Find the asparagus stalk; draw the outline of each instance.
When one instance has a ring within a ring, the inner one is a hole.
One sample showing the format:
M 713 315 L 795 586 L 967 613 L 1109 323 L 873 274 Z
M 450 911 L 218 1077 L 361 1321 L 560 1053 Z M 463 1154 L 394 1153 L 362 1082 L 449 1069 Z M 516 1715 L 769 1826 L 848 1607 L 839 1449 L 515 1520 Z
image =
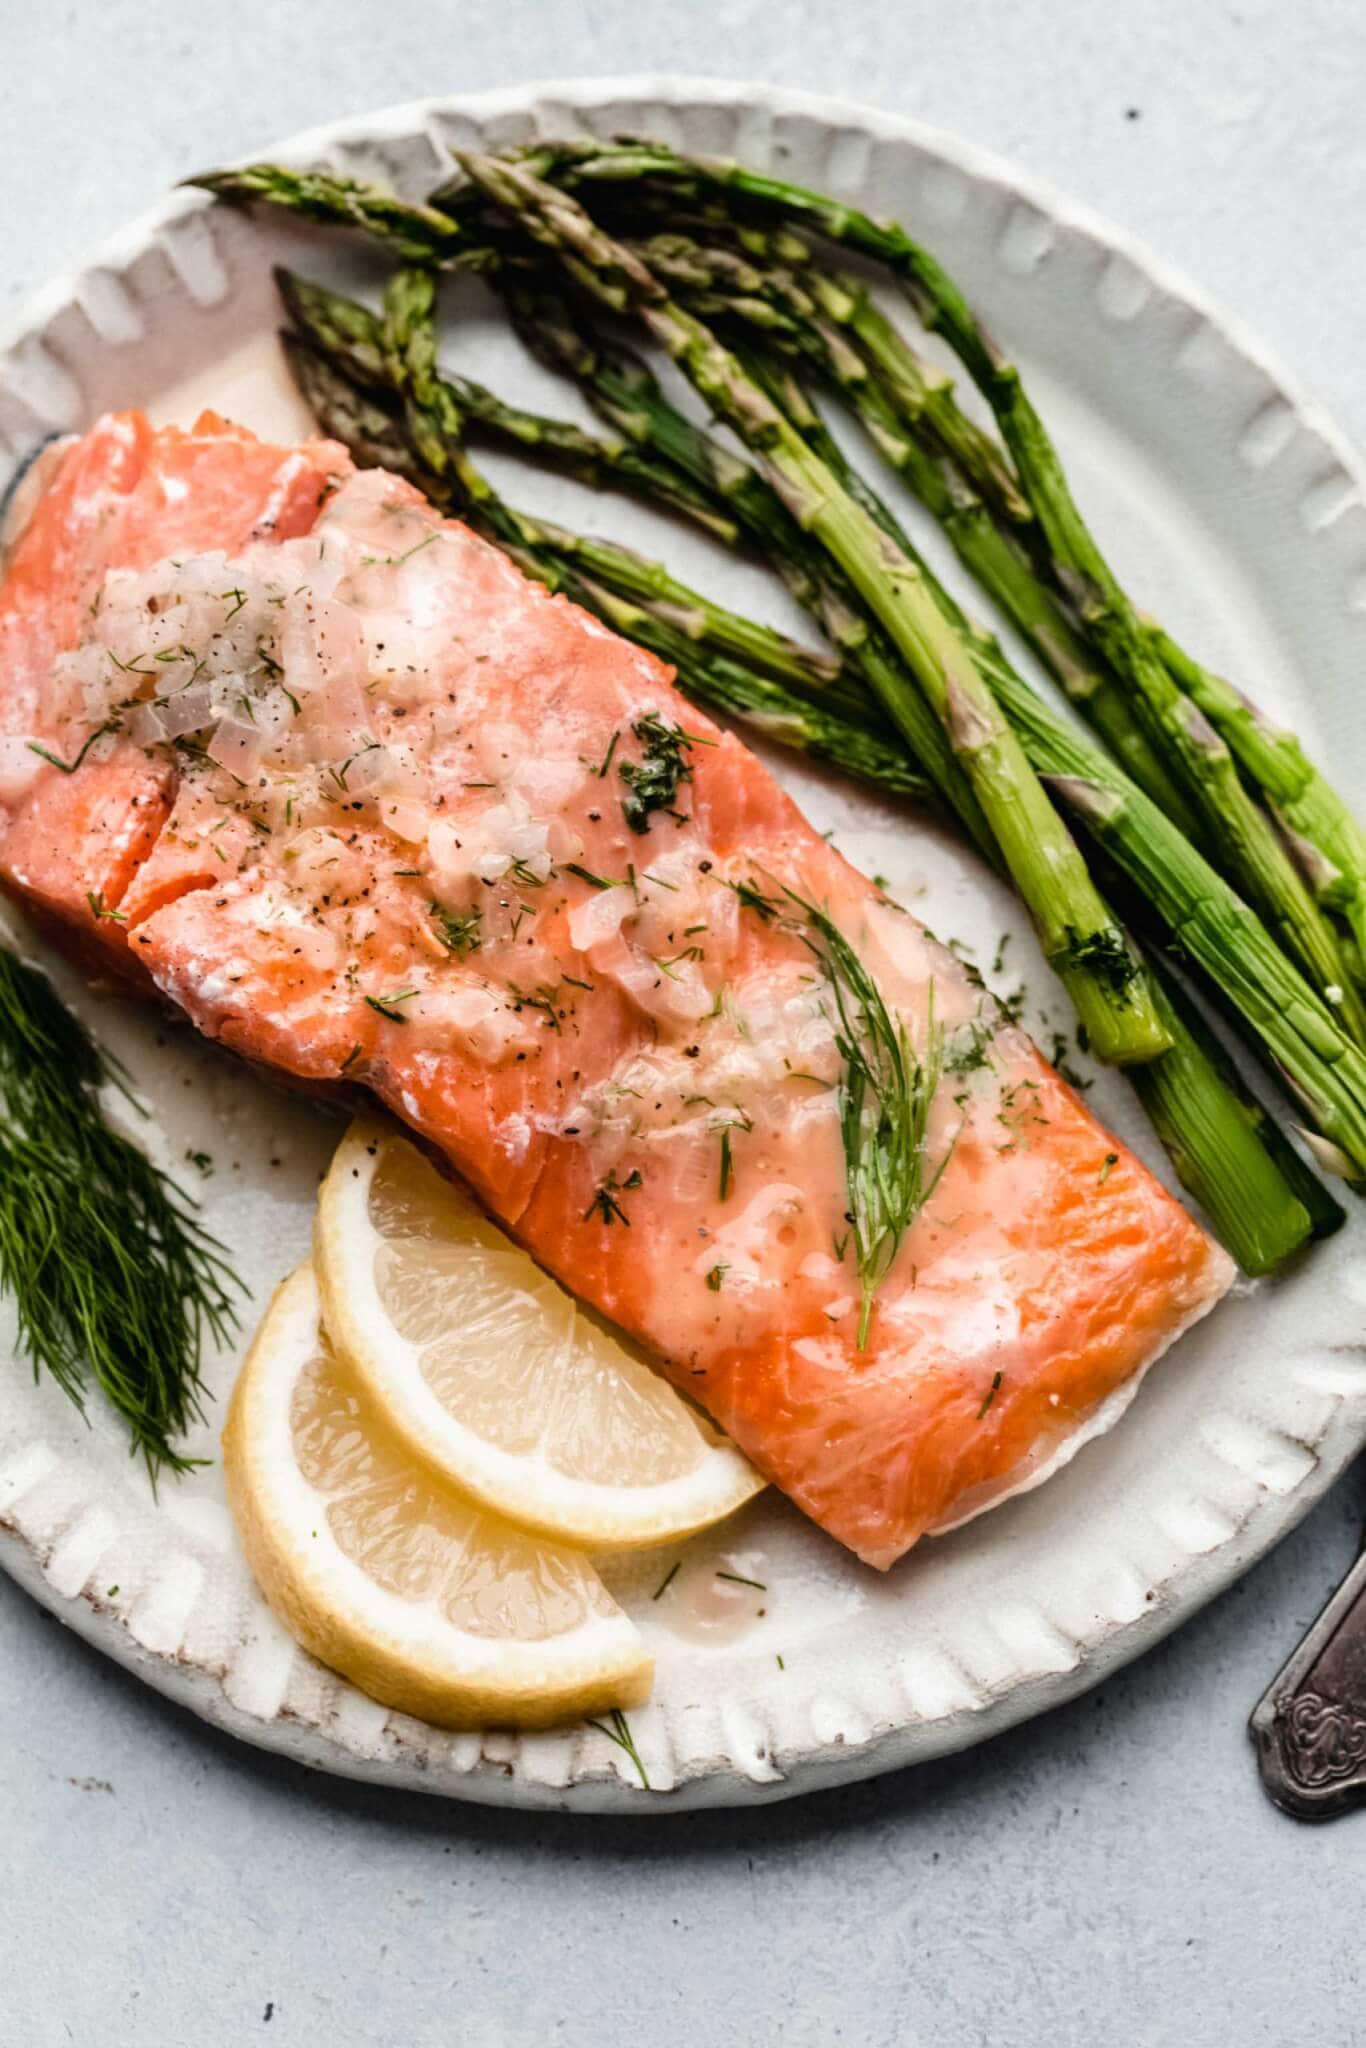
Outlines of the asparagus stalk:
M 1095 659 L 1060 602 L 1038 579 L 1025 549 L 993 520 L 982 500 L 947 461 L 906 430 L 860 361 L 852 372 L 840 368 L 836 358 L 825 355 L 822 366 L 842 392 L 880 453 L 940 524 L 962 562 L 1016 628 L 1068 696 L 1138 782 L 1192 838 L 1199 832 L 1191 806 L 1111 675 Z M 790 398 L 797 386 L 790 375 L 785 386 Z
M 1099 1057 L 1118 1064 L 1156 1057 L 1169 1044 L 1147 989 L 1145 974 L 1095 889 L 1077 847 L 1044 793 L 964 644 L 926 589 L 923 574 L 847 493 L 792 426 L 704 326 L 670 300 L 664 288 L 627 250 L 611 242 L 576 203 L 518 167 L 471 155 L 461 160 L 469 175 L 544 247 L 569 253 L 580 276 L 613 307 L 634 313 L 677 361 L 709 404 L 761 457 L 764 469 L 803 528 L 821 542 L 889 633 L 941 723 L 986 815 L 1017 887 L 1032 913 L 1047 957 L 1065 983 Z M 884 707 L 904 731 L 909 688 L 899 680 Z
M 1366 1061 L 1334 1015 L 1283 954 L 1258 917 L 1111 758 L 1056 716 L 1007 666 L 988 669 L 992 687 L 1040 775 L 1138 891 L 1181 951 L 1210 977 L 1295 1092 L 1317 1131 L 1337 1146 L 1352 1164 L 1353 1178 L 1366 1179 Z
M 1250 1272 L 1271 1272 L 1316 1232 L 1334 1228 L 1342 1214 L 1227 1066 L 1159 983 L 1156 996 L 1174 1043 L 1163 1059 L 1131 1070 L 1150 1115 L 1186 1189 L 1204 1206 L 1238 1263 Z M 572 558 L 557 556 L 553 539 L 525 547 L 504 537 L 502 543 L 529 574 L 595 612 L 607 624 L 675 662 L 680 686 L 698 702 L 858 779 L 884 796 L 932 802 L 936 792 L 906 759 L 904 747 L 790 695 L 684 635 L 669 622 L 580 575 Z M 309 345 L 289 335 L 290 361 L 324 429 L 346 442 L 362 457 L 403 473 L 414 472 L 414 458 L 396 422 Z M 529 538 L 536 524 L 513 514 L 505 526 Z M 446 494 L 440 479 L 423 479 L 438 498 Z
M 818 280 L 813 276 L 810 289 L 734 257 L 723 272 L 715 265 L 731 252 L 702 249 L 675 232 L 632 246 L 662 262 L 665 274 L 680 284 L 685 305 L 700 316 L 709 310 L 743 331 L 756 329 L 764 341 L 792 347 L 840 390 L 882 454 L 942 525 L 956 552 L 1135 778 L 1192 838 L 1200 835 L 1196 814 L 1112 675 L 1097 661 L 1060 600 L 1039 579 L 1030 557 L 1012 533 L 999 527 L 980 495 L 924 429 L 928 402 L 903 398 L 898 409 L 873 363 L 843 340 L 839 326 L 817 313 Z M 824 300 L 838 323 L 858 329 L 856 288 L 848 285 Z M 768 310 L 769 300 L 782 304 L 781 327 L 768 317 L 755 320 L 755 306 Z M 750 290 L 727 296 L 716 288 L 732 276 Z M 800 403 L 790 374 L 778 403 Z M 855 496 L 867 489 L 846 470 L 841 480 Z M 888 532 L 885 507 L 867 506 Z M 759 365 L 741 346 L 742 359 L 752 376 Z M 828 437 L 818 452 L 834 468 Z M 904 548 L 910 546 L 898 525 L 893 535 Z M 895 338 L 895 330 L 878 314 L 875 319 Z M 963 431 L 978 431 L 958 413 Z M 709 282 L 703 293 L 693 288 L 700 279 Z
M 638 450 L 623 437 L 598 437 L 574 425 L 507 404 L 475 380 L 448 374 L 446 380 L 464 419 L 495 442 L 534 452 L 593 489 L 615 488 L 682 514 L 729 546 L 739 538 L 737 523 L 718 509 L 711 497 L 663 459 Z M 274 274 L 280 297 L 301 331 L 327 326 L 333 358 L 346 361 L 362 383 L 383 386 L 387 378 L 375 322 L 368 309 L 278 266 Z
M 816 269 L 811 248 L 789 233 L 784 237 L 786 262 L 792 262 L 794 242 L 801 248 L 806 268 L 797 276 L 780 260 L 759 261 L 753 243 L 745 254 L 674 230 L 626 243 L 655 274 L 678 285 L 681 300 L 705 318 L 698 292 L 712 295 L 712 310 L 782 335 L 785 331 L 800 346 L 825 329 L 820 346 L 827 352 L 840 347 L 838 330 L 846 327 L 879 370 L 889 397 L 907 424 L 924 432 L 999 513 L 1014 524 L 1030 525 L 1034 515 L 999 444 L 960 410 L 949 374 L 919 355 L 873 302 L 860 280 Z
M 1072 497 L 1058 453 L 1023 387 L 1017 368 L 977 320 L 965 298 L 936 259 L 900 227 L 806 188 L 723 160 L 684 158 L 663 145 L 645 142 L 605 145 L 589 141 L 545 145 L 518 152 L 518 171 L 559 178 L 567 187 L 651 180 L 678 194 L 723 196 L 790 224 L 796 222 L 885 265 L 900 279 L 923 325 L 947 339 L 989 403 L 1051 552 L 1055 573 L 1111 667 L 1128 688 L 1156 743 L 1170 752 L 1231 874 L 1260 907 L 1314 987 L 1339 1010 L 1360 1043 L 1366 1012 L 1352 991 L 1347 961 L 1328 923 L 1270 824 L 1243 787 L 1228 747 L 1204 713 L 1184 694 L 1157 653 Z
M 473 241 L 447 213 L 434 207 L 404 201 L 374 185 L 325 171 L 301 171 L 275 163 L 259 162 L 247 166 L 198 174 L 183 182 L 224 200 L 244 206 L 262 201 L 322 224 L 353 227 L 388 244 L 401 261 L 416 263 L 466 263 L 481 268 L 488 259 L 478 240 Z
M 1259 788 L 1281 826 L 1320 905 L 1345 919 L 1359 953 L 1366 954 L 1366 833 L 1327 779 L 1313 766 L 1294 733 L 1276 725 L 1231 684 L 1196 661 L 1155 624 L 1149 628 L 1157 652 L 1180 686 L 1225 739 L 1245 773 Z
M 1259 1101 L 1247 1089 L 1195 1009 L 1149 959 L 1160 1014 L 1174 1041 L 1164 1058 L 1133 1068 L 1130 1076 L 1143 1107 L 1185 1188 L 1202 1204 L 1215 1233 L 1247 1274 L 1270 1274 L 1310 1238 L 1331 1234 L 1345 1219 L 1341 1209 L 1301 1159 Z

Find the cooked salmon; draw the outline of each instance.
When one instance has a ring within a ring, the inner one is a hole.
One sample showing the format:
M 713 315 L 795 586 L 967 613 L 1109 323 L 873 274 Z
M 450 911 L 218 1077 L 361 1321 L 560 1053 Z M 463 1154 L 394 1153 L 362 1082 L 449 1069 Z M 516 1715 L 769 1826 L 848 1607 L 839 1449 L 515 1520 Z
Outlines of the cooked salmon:
M 214 1040 L 309 1084 L 362 1084 L 441 1152 L 545 1267 L 642 1342 L 776 1484 L 860 1559 L 886 1568 L 918 1539 L 1043 1476 L 1123 1401 L 1143 1369 L 1230 1284 L 1231 1264 L 941 947 L 813 831 L 759 761 L 676 695 L 664 666 L 525 578 L 497 551 L 383 471 L 357 472 L 334 444 L 272 449 L 209 415 L 185 434 L 109 417 L 57 457 L 0 585 L 0 871 L 8 888 L 150 981 Z M 922 1062 L 938 1033 L 943 1069 L 922 1131 L 924 1201 L 873 1287 L 865 1332 L 841 1123 L 849 1044 L 832 957 L 814 938 L 817 909 L 845 937 Z

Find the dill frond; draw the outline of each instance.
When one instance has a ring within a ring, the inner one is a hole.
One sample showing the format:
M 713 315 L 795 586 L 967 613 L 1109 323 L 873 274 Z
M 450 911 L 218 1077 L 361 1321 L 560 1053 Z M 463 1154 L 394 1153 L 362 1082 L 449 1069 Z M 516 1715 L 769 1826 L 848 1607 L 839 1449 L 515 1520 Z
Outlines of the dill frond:
M 953 1149 L 953 1139 L 932 1171 L 927 1158 L 928 1117 L 944 1071 L 944 1037 L 934 1013 L 932 984 L 929 993 L 923 1054 L 914 1052 L 903 1020 L 892 1017 L 876 984 L 848 940 L 825 912 L 793 895 L 808 922 L 802 938 L 821 965 L 832 992 L 836 1016 L 836 1047 L 842 1062 L 839 1101 L 841 1135 L 845 1159 L 848 1211 L 861 1290 L 858 1348 L 866 1346 L 875 1293 L 893 1263 L 904 1236 L 936 1188 Z
M 111 1084 L 133 1100 L 125 1070 L 97 1045 L 45 976 L 0 947 L 0 1285 L 17 1303 L 21 1353 L 31 1360 L 35 1376 L 47 1371 L 81 1411 L 92 1380 L 121 1414 L 153 1480 L 163 1466 L 179 1472 L 189 1464 L 173 1443 L 202 1412 L 201 1348 L 206 1339 L 223 1343 L 236 1323 L 234 1298 L 240 1286 L 217 1241 L 206 1232 L 189 1199 L 132 1143 L 104 1121 L 98 1091 Z

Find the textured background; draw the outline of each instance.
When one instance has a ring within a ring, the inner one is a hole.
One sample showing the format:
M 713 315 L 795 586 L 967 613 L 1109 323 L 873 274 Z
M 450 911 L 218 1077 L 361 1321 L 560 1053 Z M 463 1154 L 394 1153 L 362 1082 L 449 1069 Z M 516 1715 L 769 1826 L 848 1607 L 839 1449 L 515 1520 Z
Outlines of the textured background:
M 963 1759 L 766 1812 L 631 1822 L 559 1821 L 426 1803 L 323 1780 L 221 1740 L 103 1662 L 0 1578 L 0 2036 L 5 2048 L 238 2048 L 362 2048 L 616 2047 L 646 2028 L 660 2048 L 826 2047 L 1034 2048 L 1034 2043 L 1345 2048 L 1361 2039 L 1366 1814 L 1314 1832 L 1279 1819 L 1258 1792 L 1243 1723 L 1253 1700 L 1352 1556 L 1366 1499 L 1359 1470 L 1253 1575 L 1190 1628 L 1096 1694 Z M 1258 331 L 1360 444 L 1366 440 L 1361 223 L 1366 217 L 1366 18 L 1354 0 L 1010 0 L 882 0 L 503 0 L 473 3 L 127 0 L 69 7 L 0 1 L 0 324 L 24 296 L 189 170 L 347 111 L 422 94 L 558 76 L 673 70 L 823 89 L 917 115 L 1007 155 L 1138 233 Z

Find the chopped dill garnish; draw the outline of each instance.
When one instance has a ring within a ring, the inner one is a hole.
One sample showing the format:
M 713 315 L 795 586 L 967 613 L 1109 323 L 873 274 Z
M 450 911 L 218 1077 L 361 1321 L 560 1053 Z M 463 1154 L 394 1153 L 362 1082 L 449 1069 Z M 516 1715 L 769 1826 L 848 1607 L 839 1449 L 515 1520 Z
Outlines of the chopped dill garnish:
M 612 733 L 604 756 L 596 771 L 598 779 L 605 779 L 609 771 L 620 737 L 620 730 L 614 729 Z
M 510 879 L 519 886 L 525 888 L 541 888 L 551 877 L 538 875 L 532 870 L 524 859 L 519 857 L 513 860 L 507 872 Z
M 709 1270 L 706 1276 L 706 1287 L 713 1292 L 721 1291 L 725 1275 L 729 1269 L 728 1263 L 720 1262 Z
M 433 529 L 421 540 L 401 554 L 395 555 L 366 555 L 361 557 L 361 566 L 401 566 L 435 542 L 440 537 L 438 531 Z
M 594 992 L 594 985 L 588 982 L 566 974 L 562 978 L 566 984 L 590 993 Z
M 620 1708 L 613 1708 L 611 1716 L 611 1725 L 589 1717 L 586 1724 L 602 1733 L 628 1756 L 638 1775 L 643 1788 L 647 1790 L 653 1789 L 644 1765 L 635 1744 L 625 1713 Z
M 714 1119 L 709 1122 L 709 1130 L 720 1138 L 719 1197 L 721 1201 L 727 1200 L 733 1186 L 734 1170 L 731 1142 L 731 1131 L 738 1129 L 745 1133 L 753 1130 L 753 1121 L 746 1113 L 737 1110 L 732 1114 L 720 1119 Z
M 562 872 L 571 874 L 598 890 L 606 890 L 617 887 L 627 886 L 624 880 L 605 877 L 594 872 L 579 863 L 570 862 L 563 865 Z
M 718 1569 L 715 1573 L 715 1577 L 721 1580 L 749 1587 L 765 1592 L 769 1589 L 766 1584 L 757 1580 L 740 1574 Z
M 105 906 L 103 900 L 103 890 L 97 892 L 91 891 L 87 892 L 87 901 L 92 914 L 97 921 L 104 920 L 119 922 L 127 922 L 126 913 Z
M 992 963 L 991 971 L 996 974 L 1003 973 L 1006 953 L 1009 945 L 1011 936 L 1010 932 L 1004 932 L 1000 939 Z
M 529 1008 L 543 1013 L 546 1027 L 558 1033 L 561 1028 L 560 1016 L 556 1006 L 558 986 L 544 986 L 529 992 L 523 991 L 514 984 L 508 983 L 509 993 L 514 997 L 514 1009 Z
M 737 897 L 742 907 L 753 911 L 765 922 L 771 922 L 779 916 L 781 906 L 776 899 L 765 894 L 760 888 L 757 882 L 751 879 L 750 881 L 726 881 L 724 885 L 732 890 Z
M 111 1085 L 133 1102 L 128 1076 L 65 1006 L 46 977 L 0 948 L 0 1287 L 16 1301 L 20 1350 L 82 1409 L 91 1380 L 120 1412 L 153 1480 L 162 1466 L 182 1472 L 190 1463 L 173 1444 L 204 1413 L 200 1361 L 204 1341 L 225 1342 L 235 1324 L 236 1279 L 217 1241 L 206 1232 L 188 1198 L 130 1141 L 105 1123 L 99 1091 Z
M 1112 1152 L 1106 1155 L 1098 1179 L 1098 1185 L 1103 1187 L 1114 1167 L 1119 1163 L 1119 1155 Z
M 991 1026 L 979 1016 L 958 1028 L 953 1035 L 943 1060 L 944 1072 L 956 1075 L 964 1075 L 990 1065 L 988 1049 L 993 1034 Z
M 994 1374 L 990 1387 L 979 1409 L 976 1420 L 981 1421 L 991 1406 L 1002 1383 L 1003 1375 L 1001 1370 L 997 1370 Z
M 378 998 L 367 995 L 363 998 L 367 1005 L 387 1019 L 402 1024 L 408 1022 L 397 1006 L 409 1000 L 419 992 L 415 988 Z
M 676 970 L 680 964 L 704 958 L 702 947 L 694 945 L 681 951 L 676 955 L 665 958 L 651 955 L 652 962 L 667 978 L 676 981 L 680 978 Z
M 632 724 L 632 733 L 643 749 L 640 763 L 620 762 L 618 772 L 627 789 L 622 799 L 623 816 L 630 830 L 642 835 L 650 831 L 650 813 L 660 809 L 677 818 L 678 814 L 673 809 L 679 785 L 692 782 L 693 769 L 685 754 L 695 744 L 711 745 L 715 743 L 686 731 L 683 727 L 667 724 L 656 712 L 650 712 Z
M 619 1221 L 628 1228 L 631 1222 L 618 1200 L 618 1194 L 643 1186 L 643 1177 L 639 1169 L 634 1169 L 624 1182 L 618 1182 L 615 1171 L 611 1171 L 596 1191 L 592 1201 L 584 1213 L 583 1221 L 590 1220 L 595 1214 L 599 1214 L 603 1223 L 609 1225 L 614 1221 Z
M 785 1671 L 785 1664 L 783 1656 L 780 1653 L 775 1655 L 775 1661 L 777 1666 L 780 1671 Z
M 66 775 L 74 774 L 81 766 L 94 744 L 106 734 L 118 730 L 118 722 L 110 719 L 89 734 L 75 758 L 69 762 L 60 758 L 36 741 L 27 741 L 28 749 Z
M 218 594 L 221 600 L 226 601 L 230 599 L 234 601 L 226 616 L 227 621 L 231 621 L 245 606 L 247 602 L 247 593 L 240 588 L 234 587 Z
M 892 1265 L 905 1234 L 937 1186 L 953 1149 L 952 1139 L 934 1170 L 927 1171 L 926 1143 L 929 1115 L 944 1068 L 943 1034 L 934 1016 L 933 983 L 929 989 L 923 1057 L 913 1053 L 904 1021 L 891 1015 L 877 986 L 848 940 L 826 913 L 788 892 L 806 915 L 804 941 L 823 967 L 837 1011 L 835 1040 L 843 1065 L 840 1087 L 840 1125 L 845 1157 L 848 1209 L 862 1296 L 857 1347 L 865 1347 L 875 1293 Z
M 659 1585 L 651 1596 L 652 1601 L 658 1601 L 667 1590 L 680 1570 L 681 1560 L 676 1560 L 672 1565 Z
M 199 1150 L 186 1150 L 185 1157 L 187 1162 L 191 1164 L 206 1178 L 212 1175 L 214 1170 L 214 1163 L 212 1157 L 207 1151 Z
M 431 908 L 438 938 L 443 945 L 461 959 L 480 949 L 482 942 L 481 925 L 482 911 L 476 908 L 460 913 L 451 912 L 433 901 Z
M 339 1073 L 345 1074 L 361 1056 L 362 1048 L 359 1043 L 354 1043 L 339 1067 Z

